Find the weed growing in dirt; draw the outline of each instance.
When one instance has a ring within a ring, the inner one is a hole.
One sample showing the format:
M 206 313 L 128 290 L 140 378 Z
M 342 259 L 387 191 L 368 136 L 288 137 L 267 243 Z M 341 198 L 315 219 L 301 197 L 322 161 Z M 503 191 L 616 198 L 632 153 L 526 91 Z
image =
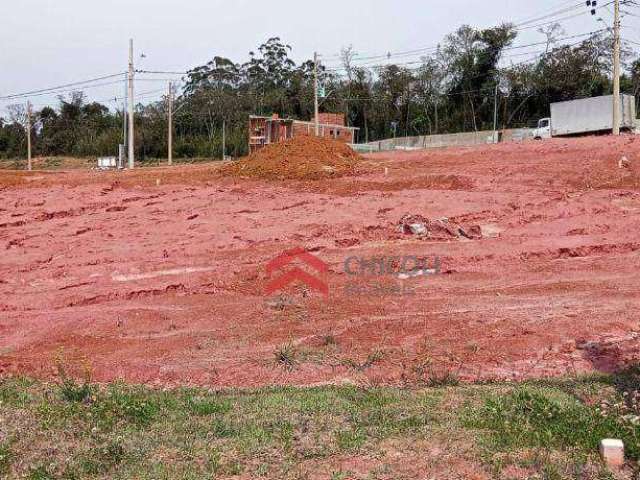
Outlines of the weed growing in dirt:
M 65 400 L 69 402 L 83 402 L 87 401 L 90 397 L 92 392 L 90 385 L 86 384 L 77 384 L 74 380 L 70 379 L 65 379 L 59 387 L 60 393 Z
M 109 472 L 126 460 L 127 456 L 127 452 L 122 438 L 116 438 L 108 441 L 106 445 L 92 448 L 86 458 L 82 459 L 79 466 L 82 472 L 91 475 L 100 475 Z
M 384 358 L 384 351 L 376 350 L 368 355 L 366 360 L 361 363 L 351 359 L 344 360 L 344 364 L 353 369 L 360 371 L 364 371 L 370 368 L 379 362 Z
M 428 387 L 436 388 L 457 386 L 461 383 L 457 374 L 448 370 L 443 372 L 431 372 L 427 378 L 426 383 Z
M 277 363 L 289 369 L 293 369 L 297 362 L 297 352 L 294 346 L 290 344 L 279 347 L 274 353 L 275 359 Z
M 460 383 L 459 378 L 459 374 L 464 365 L 463 361 L 450 353 L 442 355 L 435 355 L 431 354 L 432 346 L 430 342 L 424 339 L 418 351 L 418 361 L 412 368 L 410 374 L 404 378 L 412 384 L 416 384 L 434 388 L 458 386 Z
M 91 380 L 91 369 L 87 362 L 82 365 L 83 382 L 79 383 L 69 375 L 67 361 L 65 358 L 64 351 L 60 350 L 54 359 L 56 368 L 61 382 L 59 386 L 60 393 L 65 400 L 69 402 L 76 403 L 84 402 L 90 399 L 92 393 Z
M 324 347 L 328 347 L 337 345 L 337 340 L 333 334 L 327 334 L 322 337 L 322 346 Z

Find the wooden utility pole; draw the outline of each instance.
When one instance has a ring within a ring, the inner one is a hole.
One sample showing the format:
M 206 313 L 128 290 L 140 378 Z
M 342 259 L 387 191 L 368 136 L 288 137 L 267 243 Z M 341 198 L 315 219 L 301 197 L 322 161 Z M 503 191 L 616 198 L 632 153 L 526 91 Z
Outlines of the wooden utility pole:
M 27 167 L 30 172 L 32 169 L 32 157 L 31 134 L 32 130 L 31 119 L 31 103 L 27 101 L 26 122 L 27 149 Z
M 613 135 L 620 136 L 621 114 L 620 80 L 621 72 L 621 43 L 620 32 L 621 28 L 620 13 L 620 0 L 614 0 L 614 38 L 613 81 Z
M 129 124 L 128 147 L 128 163 L 129 169 L 133 169 L 135 166 L 135 138 L 134 115 L 134 45 L 133 40 L 131 38 L 129 48 L 129 62 L 128 85 L 128 101 L 129 119 L 128 117 Z
M 168 103 L 168 165 L 172 166 L 173 154 L 173 86 L 172 82 L 169 82 Z
M 314 118 L 315 128 L 315 133 L 316 137 L 320 136 L 319 108 L 319 90 L 318 67 L 318 54 L 314 52 L 314 110 L 315 114 Z

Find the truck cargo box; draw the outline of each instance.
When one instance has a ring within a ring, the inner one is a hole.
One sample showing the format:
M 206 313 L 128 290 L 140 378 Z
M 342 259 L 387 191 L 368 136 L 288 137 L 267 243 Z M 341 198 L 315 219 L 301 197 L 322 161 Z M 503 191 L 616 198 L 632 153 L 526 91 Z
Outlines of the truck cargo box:
M 553 137 L 613 130 L 613 95 L 575 100 L 551 104 L 552 132 Z M 634 129 L 636 120 L 635 97 L 630 95 L 621 95 L 621 129 Z

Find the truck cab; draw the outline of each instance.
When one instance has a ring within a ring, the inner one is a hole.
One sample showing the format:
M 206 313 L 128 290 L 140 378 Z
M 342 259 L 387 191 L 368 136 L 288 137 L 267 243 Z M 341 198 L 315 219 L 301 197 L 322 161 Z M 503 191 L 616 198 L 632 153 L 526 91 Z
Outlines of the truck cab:
M 533 132 L 535 140 L 540 140 L 552 137 L 551 130 L 551 118 L 544 118 L 539 120 L 537 128 Z

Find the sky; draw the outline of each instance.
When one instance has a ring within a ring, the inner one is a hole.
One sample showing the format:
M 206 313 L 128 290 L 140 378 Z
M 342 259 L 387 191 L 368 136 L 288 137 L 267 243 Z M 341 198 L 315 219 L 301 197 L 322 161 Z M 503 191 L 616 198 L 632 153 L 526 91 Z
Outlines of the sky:
M 125 71 L 127 67 L 129 37 L 135 40 L 136 68 L 145 70 L 182 71 L 206 63 L 215 56 L 225 56 L 239 63 L 268 38 L 278 36 L 293 47 L 292 56 L 297 62 L 312 58 L 314 51 L 319 51 L 328 67 L 335 64 L 334 56 L 344 47 L 350 45 L 362 56 L 409 51 L 437 45 L 448 34 L 464 24 L 480 27 L 490 27 L 507 21 L 519 23 L 567 8 L 574 8 L 569 12 L 551 17 L 560 19 L 577 14 L 581 16 L 560 21 L 568 36 L 597 30 L 603 26 L 590 15 L 584 1 L 574 0 L 394 0 L 326 0 L 322 2 L 235 0 L 17 0 L 3 5 L 3 23 L 0 34 L 0 97 L 96 78 Z M 96 83 L 101 86 L 85 90 L 87 97 L 114 107 L 122 102 L 125 83 L 110 79 Z M 145 75 L 135 84 L 139 102 L 153 101 L 160 98 L 171 75 Z M 640 42 L 640 18 L 628 16 L 623 33 Z M 515 45 L 544 41 L 544 37 L 532 27 L 522 31 Z M 55 102 L 55 94 L 29 98 L 36 108 Z M 10 103 L 25 103 L 27 99 L 0 99 L 0 116 Z M 610 23 L 611 14 L 603 7 L 598 14 Z M 534 57 L 522 55 L 512 59 L 518 62 Z M 419 60 L 415 55 L 398 61 Z M 540 46 L 515 52 L 536 51 Z

